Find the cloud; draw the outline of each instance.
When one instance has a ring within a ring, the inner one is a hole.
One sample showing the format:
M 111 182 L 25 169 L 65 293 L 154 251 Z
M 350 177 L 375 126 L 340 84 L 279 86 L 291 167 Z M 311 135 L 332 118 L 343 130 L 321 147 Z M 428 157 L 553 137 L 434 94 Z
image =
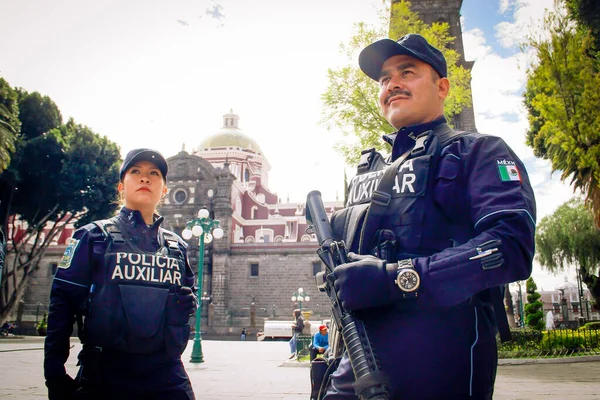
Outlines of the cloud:
M 503 21 L 496 25 L 495 30 L 495 36 L 503 47 L 508 48 L 512 48 L 517 46 L 524 42 L 529 32 L 536 31 L 541 24 L 546 9 L 553 9 L 553 0 L 500 0 L 500 10 L 503 14 L 509 8 L 513 9 L 513 22 Z
M 499 5 L 499 13 L 504 14 L 508 9 L 510 5 L 510 0 L 500 0 Z
M 480 132 L 502 137 L 525 164 L 536 197 L 538 212 L 538 222 L 544 216 L 551 214 L 560 205 L 573 197 L 572 187 L 560 181 L 560 172 L 551 173 L 550 162 L 535 157 L 531 148 L 525 144 L 528 127 L 527 113 L 523 105 L 522 95 L 526 81 L 526 67 L 534 57 L 531 52 L 524 53 L 516 48 L 514 54 L 507 56 L 500 55 L 487 42 L 481 29 L 476 28 L 463 32 L 466 59 L 475 61 L 472 73 L 472 93 L 477 127 Z M 532 1 L 517 0 L 513 2 L 502 2 L 500 7 L 514 8 L 515 23 L 511 25 L 515 30 L 517 26 L 524 28 L 517 34 L 524 37 L 527 33 L 524 22 L 540 11 L 530 8 L 539 8 L 541 3 L 550 3 L 544 0 Z

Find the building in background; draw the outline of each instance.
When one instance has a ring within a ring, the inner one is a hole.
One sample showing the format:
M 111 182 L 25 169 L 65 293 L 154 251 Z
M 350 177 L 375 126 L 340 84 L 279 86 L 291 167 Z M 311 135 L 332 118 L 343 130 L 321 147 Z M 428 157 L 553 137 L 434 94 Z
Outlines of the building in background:
M 284 202 L 268 187 L 268 178 L 271 167 L 259 144 L 239 128 L 239 115 L 229 112 L 223 116 L 223 127 L 214 134 L 203 139 L 199 145 L 188 153 L 185 149 L 168 159 L 169 169 L 168 182 L 169 192 L 159 212 L 165 217 L 165 227 L 179 233 L 185 228 L 185 223 L 195 217 L 201 208 L 207 208 L 213 219 L 218 220 L 225 233 L 224 237 L 205 246 L 203 288 L 205 301 L 203 326 L 207 326 L 214 332 L 238 332 L 237 326 L 258 327 L 264 318 L 291 319 L 292 310 L 297 306 L 290 299 L 300 287 L 311 294 L 312 300 L 303 307 L 324 318 L 328 312 L 328 298 L 317 290 L 314 275 L 324 268 L 316 253 L 317 244 L 315 236 L 306 232 L 305 204 Z M 192 238 L 189 255 L 191 264 L 197 267 L 198 245 Z M 324 202 L 328 213 L 344 206 L 340 201 Z M 290 174 L 299 173 L 297 166 L 290 165 Z
M 549 311 L 552 311 L 554 322 L 556 328 L 565 327 L 575 328 L 588 321 L 596 321 L 600 320 L 600 313 L 588 289 L 581 289 L 581 297 L 578 290 L 577 285 L 568 281 L 566 276 L 564 282 L 553 290 L 539 290 L 537 291 L 541 296 L 540 300 L 543 304 L 544 318 Z M 518 285 L 511 285 L 511 294 L 513 302 L 515 319 L 518 319 L 527 303 L 526 282 L 521 280 L 521 293 L 519 293 Z M 523 305 L 519 304 L 522 298 Z
M 315 319 L 328 318 L 329 299 L 317 290 L 314 275 L 324 268 L 316 253 L 317 244 L 315 236 L 306 232 L 305 203 L 283 202 L 268 186 L 270 166 L 258 143 L 240 129 L 238 115 L 231 112 L 224 115 L 222 128 L 206 138 L 188 153 L 185 149 L 168 159 L 169 171 L 167 183 L 169 190 L 159 213 L 165 217 L 163 227 L 180 234 L 188 221 L 196 217 L 200 209 L 207 208 L 212 218 L 219 221 L 225 233 L 224 237 L 205 245 L 203 276 L 203 329 L 213 333 L 238 333 L 238 326 L 250 327 L 250 334 L 262 327 L 264 318 L 292 320 L 292 310 L 298 306 L 291 298 L 301 287 L 312 299 L 303 308 L 312 311 Z M 41 261 L 39 270 L 32 275 L 30 284 L 23 298 L 20 315 L 24 325 L 32 325 L 47 308 L 52 278 L 65 248 L 65 242 L 75 230 L 71 224 L 50 247 Z M 190 263 L 196 272 L 198 265 L 198 241 L 194 238 L 188 241 Z M 343 206 L 342 202 L 324 200 L 328 214 Z M 290 164 L 290 175 L 302 172 L 295 166 Z M 27 229 L 17 221 L 13 229 Z

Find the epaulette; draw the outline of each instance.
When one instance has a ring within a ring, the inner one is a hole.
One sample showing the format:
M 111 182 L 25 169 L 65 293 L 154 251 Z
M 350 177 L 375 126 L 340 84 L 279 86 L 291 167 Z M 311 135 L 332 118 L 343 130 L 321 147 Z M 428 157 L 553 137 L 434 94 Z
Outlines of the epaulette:
M 179 245 L 185 249 L 187 249 L 188 245 L 183 239 L 173 232 L 162 228 L 159 228 L 159 232 L 161 233 L 164 238 L 164 241 L 167 242 L 168 246 L 171 247 L 176 248 L 173 246 L 175 246 Z
M 361 156 L 359 162 L 357 166 L 357 175 L 363 174 L 371 171 L 378 170 L 385 168 L 387 165 L 383 156 L 373 148 L 361 151 Z
M 116 217 L 102 220 L 94 221 L 93 224 L 100 228 L 106 239 L 110 236 L 115 243 L 124 243 L 125 241 L 119 228 L 115 221 Z

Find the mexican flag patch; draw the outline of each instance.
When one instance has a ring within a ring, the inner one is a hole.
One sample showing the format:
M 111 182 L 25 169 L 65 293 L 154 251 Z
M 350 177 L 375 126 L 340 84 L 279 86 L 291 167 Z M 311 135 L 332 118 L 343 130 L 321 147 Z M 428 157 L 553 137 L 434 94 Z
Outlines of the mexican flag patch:
M 518 170 L 514 161 L 502 160 L 496 160 L 498 167 L 499 175 L 502 182 L 515 181 L 521 181 L 520 175 Z

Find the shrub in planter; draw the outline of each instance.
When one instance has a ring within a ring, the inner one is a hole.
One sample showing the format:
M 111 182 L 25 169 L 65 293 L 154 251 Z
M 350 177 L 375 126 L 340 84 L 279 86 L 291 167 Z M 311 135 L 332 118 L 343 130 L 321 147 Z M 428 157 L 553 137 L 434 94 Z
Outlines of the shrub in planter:
M 37 326 L 37 331 L 40 336 L 46 336 L 47 332 L 47 313 L 44 313 L 42 318 L 39 322 Z
M 586 347 L 586 339 L 576 331 L 564 330 L 560 330 L 556 331 L 551 331 L 545 334 L 542 343 L 543 348 L 551 350 L 564 350 L 577 351 Z
M 589 322 L 587 323 L 583 326 L 578 329 L 581 330 L 600 330 L 600 321 L 596 321 L 592 322 Z
M 512 340 L 508 342 L 503 343 L 499 343 L 498 347 L 500 351 L 512 351 L 518 349 L 538 349 L 543 338 L 543 335 L 541 331 L 529 328 L 519 328 L 517 329 L 511 329 Z

